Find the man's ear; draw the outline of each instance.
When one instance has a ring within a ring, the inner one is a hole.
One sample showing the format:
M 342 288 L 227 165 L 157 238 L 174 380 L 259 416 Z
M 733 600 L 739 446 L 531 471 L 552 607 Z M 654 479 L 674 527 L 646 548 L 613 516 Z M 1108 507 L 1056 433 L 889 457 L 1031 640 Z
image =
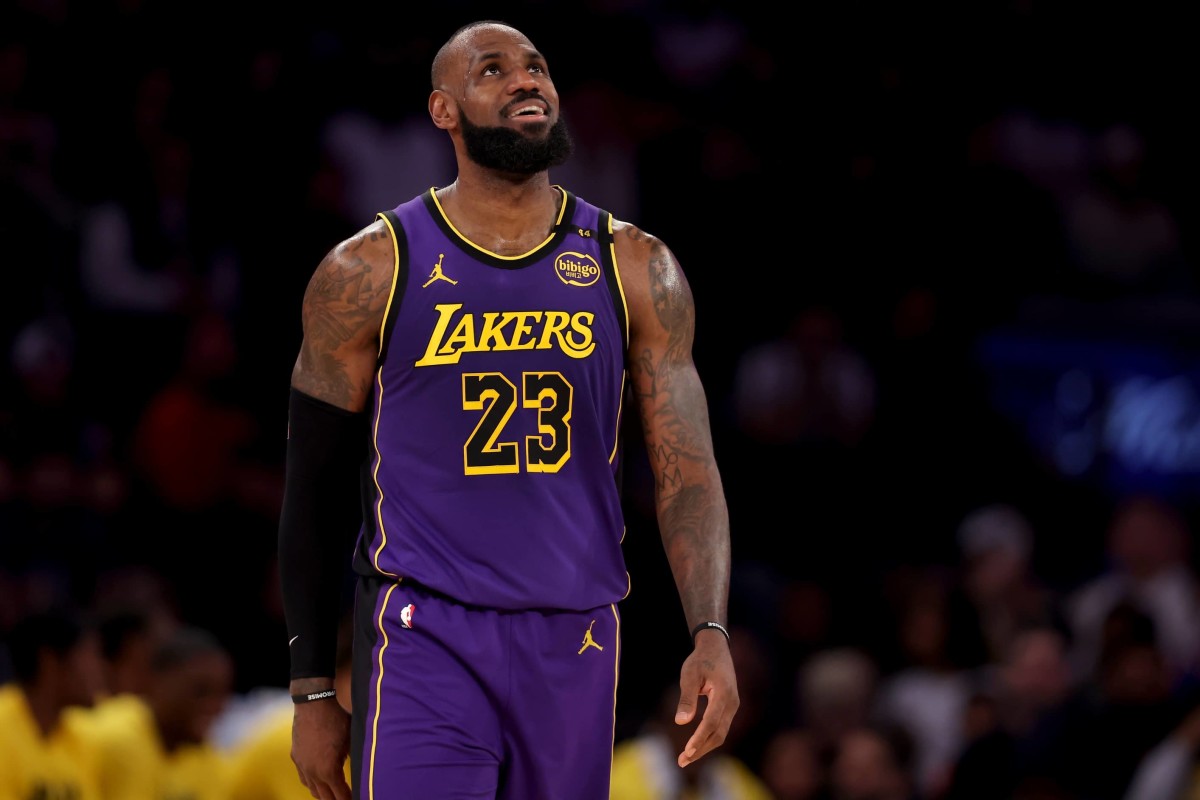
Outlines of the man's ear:
M 457 107 L 453 100 L 443 90 L 434 90 L 429 97 L 428 105 L 431 118 L 436 126 L 443 129 L 451 129 L 457 125 Z

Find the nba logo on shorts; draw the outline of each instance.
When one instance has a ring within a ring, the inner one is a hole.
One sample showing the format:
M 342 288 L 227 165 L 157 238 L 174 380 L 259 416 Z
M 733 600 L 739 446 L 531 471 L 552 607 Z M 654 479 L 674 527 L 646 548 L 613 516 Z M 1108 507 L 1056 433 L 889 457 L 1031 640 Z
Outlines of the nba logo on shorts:
M 401 610 L 400 618 L 403 626 L 410 629 L 412 628 L 412 616 L 415 609 L 415 605 L 411 603 Z

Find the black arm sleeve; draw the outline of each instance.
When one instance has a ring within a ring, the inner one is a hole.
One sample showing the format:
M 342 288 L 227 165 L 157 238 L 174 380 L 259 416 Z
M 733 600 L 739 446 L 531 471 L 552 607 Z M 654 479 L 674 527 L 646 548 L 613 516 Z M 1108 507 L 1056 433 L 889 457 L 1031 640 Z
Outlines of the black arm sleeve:
M 346 411 L 292 388 L 290 392 L 284 494 L 278 533 L 278 570 L 289 643 L 290 678 L 331 677 L 335 674 L 337 631 L 343 609 L 343 585 L 350 566 L 354 543 L 362 524 L 359 478 L 361 465 L 367 456 L 368 434 L 367 413 Z

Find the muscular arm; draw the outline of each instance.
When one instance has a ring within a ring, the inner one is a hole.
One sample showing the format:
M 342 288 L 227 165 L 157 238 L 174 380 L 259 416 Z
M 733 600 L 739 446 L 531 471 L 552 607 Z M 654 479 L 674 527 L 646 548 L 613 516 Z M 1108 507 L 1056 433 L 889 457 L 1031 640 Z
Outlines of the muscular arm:
M 691 355 L 696 318 L 691 290 L 672 252 L 662 242 L 630 225 L 617 226 L 617 262 L 623 278 L 630 315 L 630 373 L 655 482 L 656 513 L 661 536 L 690 630 L 706 620 L 725 624 L 730 576 L 730 542 L 728 512 L 714 455 L 706 397 Z M 684 768 L 722 744 L 740 703 L 732 658 L 725 636 L 709 627 L 695 634 L 693 650 L 681 667 L 676 724 L 696 726 L 676 763 Z M 701 697 L 708 702 L 699 716 Z
M 292 374 L 285 493 L 279 531 L 279 569 L 292 658 L 292 693 L 304 693 L 328 687 L 331 682 L 340 586 L 348 563 L 348 553 L 361 522 L 358 468 L 366 454 L 366 407 L 376 360 L 379 331 L 392 282 L 394 257 L 390 234 L 380 221 L 331 249 L 310 278 L 302 306 L 303 340 Z
M 348 411 L 362 411 L 369 395 L 378 351 L 378 337 L 393 279 L 395 254 L 389 232 L 380 220 L 330 250 L 313 274 L 306 290 L 302 307 L 303 339 L 291 378 L 292 386 L 306 394 Z
M 725 623 L 730 569 L 729 521 L 722 485 L 714 455 L 706 396 L 692 359 L 695 313 L 691 290 L 673 254 L 661 241 L 627 224 L 618 229 L 618 257 L 630 312 L 630 354 L 631 384 L 637 402 L 655 484 L 656 511 L 661 535 L 689 629 L 706 620 Z

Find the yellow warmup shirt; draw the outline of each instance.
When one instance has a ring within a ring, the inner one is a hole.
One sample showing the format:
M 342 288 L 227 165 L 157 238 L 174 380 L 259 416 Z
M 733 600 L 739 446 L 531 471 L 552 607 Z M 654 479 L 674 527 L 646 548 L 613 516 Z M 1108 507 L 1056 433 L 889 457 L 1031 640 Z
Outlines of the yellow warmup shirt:
M 84 739 L 80 733 L 73 710 L 66 713 L 48 736 L 44 736 L 33 717 L 23 690 L 15 682 L 0 686 L 0 797 L 4 800 L 24 800 L 28 798 L 51 798 L 68 797 L 78 800 L 95 800 L 99 798 L 94 767 Z
M 677 754 L 672 751 L 668 740 L 664 736 L 645 734 L 618 744 L 614 750 L 609 800 L 773 800 L 766 786 L 743 762 L 726 754 L 710 753 L 688 769 L 700 771 L 697 787 L 685 787 L 682 770 L 676 765 Z
M 97 762 L 102 800 L 227 800 L 230 765 L 225 755 L 209 744 L 183 746 L 170 753 L 166 752 L 160 740 L 151 710 L 140 697 L 125 695 L 106 699 L 89 713 L 86 731 Z
M 293 711 L 290 704 L 268 713 L 249 734 L 236 745 L 230 755 L 233 763 L 229 800 L 312 800 L 312 795 L 300 782 L 291 754 L 291 742 Z M 350 782 L 350 763 L 348 758 L 345 768 L 346 781 Z

